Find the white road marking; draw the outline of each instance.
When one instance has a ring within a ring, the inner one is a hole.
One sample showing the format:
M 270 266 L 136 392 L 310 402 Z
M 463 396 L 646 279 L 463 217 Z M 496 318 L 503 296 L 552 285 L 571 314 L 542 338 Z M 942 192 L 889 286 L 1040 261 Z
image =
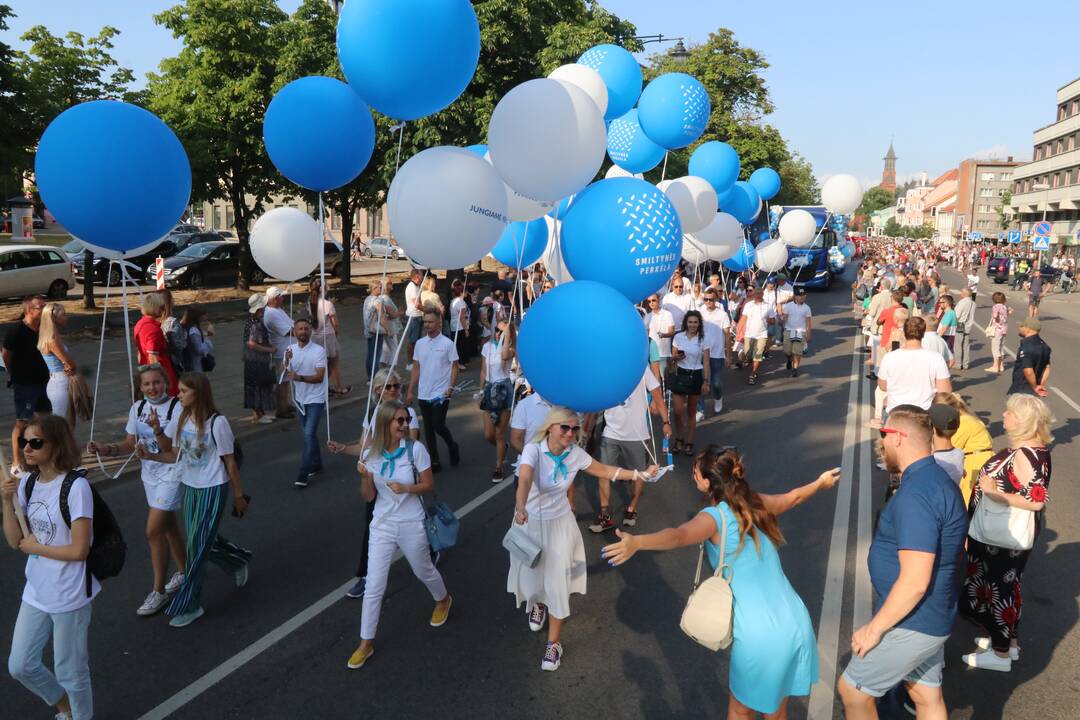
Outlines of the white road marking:
M 854 604 L 853 611 L 853 628 L 859 628 L 869 622 L 872 614 L 872 590 L 867 561 L 873 532 L 872 517 L 873 493 L 874 492 L 871 459 L 874 454 L 874 440 L 871 429 L 863 423 L 860 446 L 861 460 L 859 466 L 859 492 L 857 504 L 857 514 L 858 522 L 856 539 Z M 864 381 L 863 404 L 867 409 L 873 405 L 866 405 L 873 402 L 875 383 Z
M 351 579 L 312 604 L 244 649 L 222 663 L 142 716 L 139 720 L 159 720 L 167 717 L 197 698 L 219 682 L 245 665 L 344 598 L 345 592 L 355 583 L 355 579 Z M 492 487 L 456 511 L 457 517 L 461 519 L 509 487 L 513 487 L 514 483 L 508 480 Z M 398 553 L 395 562 L 403 557 Z
M 1055 386 L 1050 386 L 1050 389 L 1069 405 L 1072 409 L 1078 413 L 1080 413 L 1080 406 L 1070 398 L 1062 391 Z
M 832 720 L 835 700 L 835 685 L 839 652 L 839 636 L 845 580 L 852 490 L 855 479 L 853 475 L 860 405 L 859 392 L 863 383 L 859 382 L 861 354 L 857 350 L 861 335 L 856 335 L 853 346 L 847 419 L 845 430 L 841 470 L 841 481 L 838 486 L 828 560 L 824 594 L 818 630 L 819 678 L 812 688 L 809 702 L 808 715 L 809 720 Z

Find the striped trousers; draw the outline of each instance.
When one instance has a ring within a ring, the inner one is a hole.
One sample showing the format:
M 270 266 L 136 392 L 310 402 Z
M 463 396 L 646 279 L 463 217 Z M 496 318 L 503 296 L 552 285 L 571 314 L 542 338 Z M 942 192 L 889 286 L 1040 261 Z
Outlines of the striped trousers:
M 232 543 L 218 534 L 218 529 L 228 501 L 229 493 L 229 483 L 206 488 L 184 487 L 183 514 L 188 562 L 183 585 L 170 602 L 165 612 L 169 615 L 177 615 L 192 611 L 199 607 L 202 586 L 207 562 L 212 562 L 231 574 L 243 567 L 252 555 L 250 551 Z

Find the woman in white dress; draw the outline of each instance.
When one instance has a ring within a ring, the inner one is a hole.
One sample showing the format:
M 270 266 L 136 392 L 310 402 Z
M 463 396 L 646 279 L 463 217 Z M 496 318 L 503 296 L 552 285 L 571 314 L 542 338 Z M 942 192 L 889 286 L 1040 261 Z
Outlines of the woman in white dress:
M 73 429 L 75 417 L 71 404 L 69 385 L 69 376 L 76 374 L 77 366 L 62 338 L 62 329 L 67 323 L 66 311 L 60 303 L 53 302 L 48 304 L 42 313 L 38 337 L 38 348 L 44 359 L 49 370 L 50 377 L 46 388 L 46 392 L 52 406 L 53 413 L 68 420 Z
M 520 460 L 514 522 L 522 526 L 542 548 L 538 562 L 530 569 L 512 553 L 506 589 L 515 595 L 516 606 L 525 605 L 530 629 L 538 633 L 548 620 L 547 642 L 541 668 L 544 672 L 557 670 L 563 656 L 561 633 L 570 612 L 570 594 L 586 594 L 586 560 L 583 540 L 567 494 L 580 470 L 592 476 L 621 480 L 634 480 L 655 476 L 657 468 L 654 464 L 644 472 L 605 465 L 596 461 L 577 444 L 580 438 L 580 421 L 575 411 L 562 407 L 553 407 L 531 443 L 524 448 Z

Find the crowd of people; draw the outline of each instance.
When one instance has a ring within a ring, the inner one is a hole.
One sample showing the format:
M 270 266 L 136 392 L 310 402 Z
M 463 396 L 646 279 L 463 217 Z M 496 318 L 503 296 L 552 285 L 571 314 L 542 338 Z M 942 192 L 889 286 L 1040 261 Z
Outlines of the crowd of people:
M 616 531 L 602 556 L 616 566 L 638 553 L 702 544 L 710 565 L 726 578 L 735 597 L 729 717 L 785 718 L 788 697 L 807 695 L 818 676 L 817 648 L 810 615 L 780 566 L 780 515 L 840 481 L 839 468 L 779 496 L 754 491 L 743 457 L 734 448 L 697 447 L 698 422 L 724 411 L 724 378 L 741 369 L 749 386 L 761 384 L 768 355 L 780 351 L 790 377 L 797 377 L 814 331 L 805 291 L 783 275 L 675 271 L 665 289 L 646 298 L 639 309 L 649 340 L 649 364 L 623 404 L 587 416 L 549 403 L 533 389 L 517 363 L 517 329 L 523 315 L 554 283 L 539 266 L 528 273 L 500 272 L 484 299 L 477 279 L 451 279 L 449 304 L 438 295 L 434 277 L 414 269 L 398 307 L 389 280 L 376 282 L 362 307 L 369 395 L 355 441 L 325 443 L 326 451 L 356 457 L 360 494 L 368 508 L 359 540 L 359 567 L 347 597 L 362 599 L 359 645 L 346 664 L 357 670 L 371 660 L 390 566 L 399 550 L 435 602 L 429 624 L 439 628 L 449 620 L 454 599 L 427 539 L 424 495 L 433 490 L 445 456 L 452 468 L 461 463 L 461 447 L 446 419 L 461 392 L 460 373 L 479 357 L 480 386 L 474 398 L 493 457 L 492 482 L 516 484 L 506 588 L 534 633 L 548 627 L 540 669 L 555 672 L 562 663 L 572 595 L 586 592 L 588 563 L 573 496 L 579 474 L 597 479 L 599 504 L 590 532 Z M 1003 549 L 993 532 L 968 535 L 988 510 L 1030 514 L 1035 536 L 1042 526 L 1050 474 L 1050 413 L 1043 401 L 1051 365 L 1037 316 L 1025 318 L 1003 420 L 1010 447 L 995 454 L 989 431 L 951 386 L 952 375 L 971 369 L 978 277 L 954 295 L 937 272 L 946 259 L 931 248 L 867 243 L 851 299 L 866 338 L 868 376 L 876 382 L 872 426 L 879 431 L 880 466 L 892 477 L 868 560 L 876 604 L 873 619 L 852 634 L 853 656 L 838 685 L 849 718 L 874 717 L 874 698 L 905 684 L 919 718 L 945 717 L 941 684 L 944 649 L 958 610 L 986 631 L 963 661 L 973 667 L 1007 671 L 1019 655 L 1020 582 L 1032 546 Z M 87 452 L 103 457 L 137 454 L 148 507 L 146 534 L 151 556 L 151 591 L 135 612 L 142 617 L 164 611 L 173 627 L 184 628 L 204 615 L 201 593 L 208 561 L 223 567 L 238 588 L 247 582 L 251 552 L 220 535 L 225 510 L 242 518 L 248 510 L 233 427 L 213 400 L 214 330 L 201 307 L 190 306 L 176 320 L 169 292 L 144 294 L 135 333 L 138 387 L 122 436 L 88 443 Z M 54 377 L 76 371 L 62 337 L 63 316 L 37 298 L 27 298 L 23 319 L 4 338 L 4 360 L 13 384 L 17 421 L 12 433 L 13 473 L 2 485 L 4 537 L 27 556 L 27 578 L 9 664 L 12 675 L 64 717 L 85 718 L 93 713 L 86 646 L 91 603 L 101 586 L 88 564 L 98 499 L 93 496 L 69 420 L 49 412 L 65 406 Z M 286 293 L 276 286 L 250 297 L 243 329 L 243 403 L 255 425 L 295 417 L 301 430 L 295 486 L 304 489 L 323 469 L 320 429 L 330 396 L 353 392 L 342 380 L 336 309 L 316 279 L 297 318 L 285 311 Z M 690 483 L 705 497 L 703 510 L 680 527 L 634 536 L 646 488 L 667 463 L 656 445 L 655 419 L 666 450 L 689 457 Z M 996 296 L 986 333 L 1000 373 L 1010 311 Z M 631 496 L 617 525 L 611 501 L 611 483 L 628 482 Z M 50 633 L 54 635 L 55 675 L 40 658 Z

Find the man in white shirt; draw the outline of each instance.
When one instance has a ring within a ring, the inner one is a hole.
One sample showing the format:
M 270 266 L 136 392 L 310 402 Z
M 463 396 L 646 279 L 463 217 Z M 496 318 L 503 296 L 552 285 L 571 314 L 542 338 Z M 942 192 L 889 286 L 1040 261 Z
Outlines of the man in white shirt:
M 293 331 L 297 341 L 289 346 L 284 352 L 284 363 L 287 371 L 286 376 L 292 387 L 292 401 L 298 411 L 303 440 L 303 449 L 300 469 L 294 485 L 300 488 L 307 487 L 309 479 L 322 471 L 322 464 L 318 428 L 326 405 L 327 391 L 326 369 L 327 357 L 325 349 L 316 343 L 311 342 L 312 328 L 309 320 L 300 317 L 295 323 Z
M 406 344 L 404 350 L 408 358 L 412 357 L 416 342 L 424 335 L 423 320 L 424 310 L 421 299 L 421 285 L 424 275 L 423 271 L 415 268 L 410 271 L 410 281 L 405 288 L 405 319 L 406 325 L 403 339 Z M 407 370 L 411 368 L 411 359 Z
M 928 410 L 936 392 L 952 392 L 950 373 L 942 356 L 936 352 L 922 347 L 922 342 L 925 332 L 925 321 L 920 317 L 906 319 L 903 326 L 905 341 L 900 348 L 885 355 L 878 373 L 878 389 L 885 394 L 885 414 L 900 405 L 910 404 Z
M 923 318 L 926 325 L 926 330 L 920 343 L 923 348 L 935 351 L 945 360 L 946 364 L 949 368 L 953 368 L 953 353 L 949 348 L 944 338 L 937 334 L 938 320 L 934 315 L 929 315 Z
M 745 318 L 744 341 L 746 348 L 746 354 L 751 363 L 751 373 L 748 380 L 748 384 L 755 385 L 758 379 L 758 371 L 766 350 L 768 342 L 769 326 L 776 323 L 776 313 L 763 300 L 762 290 L 754 288 L 751 292 L 751 300 L 744 305 L 741 316 Z
M 660 295 L 654 293 L 646 299 L 647 313 L 644 320 L 651 341 L 649 361 L 654 374 L 659 380 L 662 367 L 666 367 L 671 357 L 672 351 L 672 339 L 676 333 L 675 321 L 671 313 L 660 306 Z
M 519 455 L 523 452 L 525 445 L 531 442 L 540 431 L 548 414 L 553 406 L 537 392 L 532 391 L 515 404 L 510 423 L 510 435 L 509 444 Z M 524 384 L 527 390 L 532 387 L 525 380 Z
M 973 268 L 968 274 L 966 278 L 967 282 L 967 287 L 970 292 L 972 300 L 975 301 L 977 297 L 978 287 L 980 279 L 976 268 Z
M 612 466 L 644 471 L 650 467 L 649 445 L 653 440 L 649 419 L 650 410 L 664 419 L 662 430 L 666 439 L 671 437 L 671 428 L 659 382 L 647 367 L 636 387 L 622 404 L 604 411 L 605 426 L 601 434 L 600 453 L 600 462 Z M 595 533 L 600 533 L 615 527 L 609 508 L 611 489 L 611 479 L 602 477 L 597 479 L 601 506 L 596 521 L 588 528 Z M 644 489 L 644 479 L 634 479 L 632 483 L 632 498 L 624 510 L 623 526 L 635 527 L 638 505 Z M 594 423 L 589 422 L 586 426 L 590 431 Z
M 787 277 L 783 272 L 776 275 L 774 284 L 771 291 L 767 290 L 765 299 L 767 304 L 771 305 L 777 315 L 779 321 L 779 316 L 784 305 L 792 300 L 793 296 L 793 287 L 787 281 Z M 784 329 L 778 321 L 770 330 L 774 340 L 773 344 L 778 345 L 782 343 Z M 771 293 L 771 300 L 769 296 Z
M 957 366 L 962 370 L 968 369 L 971 362 L 971 333 L 975 323 L 975 304 L 972 299 L 970 291 L 965 288 L 960 292 L 961 296 L 955 307 L 955 312 L 957 319 L 956 338 L 953 343 L 957 356 Z
M 661 302 L 662 308 L 670 313 L 673 319 L 676 332 L 682 330 L 682 322 L 685 315 L 689 310 L 695 309 L 694 297 L 685 290 L 682 282 L 677 277 L 672 286 L 672 290 L 665 295 Z
M 267 305 L 263 317 L 263 323 L 269 333 L 271 344 L 274 349 L 273 358 L 275 379 L 280 379 L 284 370 L 284 353 L 292 342 L 293 321 L 282 308 L 285 293 L 280 287 L 272 286 L 266 290 Z M 289 396 L 289 382 L 279 382 L 276 387 L 276 417 L 286 419 L 294 417 Z
M 412 357 L 410 382 L 405 404 L 412 406 L 413 398 L 418 398 L 425 435 L 425 444 L 432 460 L 432 472 L 441 472 L 436 436 L 441 437 L 447 445 L 452 466 L 457 466 L 460 461 L 459 448 L 446 425 L 446 416 L 457 379 L 459 357 L 454 342 L 442 334 L 442 315 L 436 310 L 426 310 L 422 316 L 425 336 L 416 341 Z
M 785 301 L 780 307 L 783 318 L 783 345 L 784 351 L 787 356 L 787 367 L 791 372 L 791 377 L 797 377 L 802 356 L 810 340 L 812 332 L 812 312 L 810 306 L 806 304 L 806 292 L 804 288 L 799 288 L 794 291 L 792 299 Z
M 730 362 L 730 340 L 732 323 L 728 313 L 719 302 L 720 289 L 714 288 L 711 284 L 703 293 L 704 307 L 700 312 L 704 323 L 705 343 L 709 351 L 710 388 L 714 402 L 714 412 L 718 413 L 722 410 L 723 398 L 722 372 L 726 360 Z M 704 408 L 704 395 L 699 402 Z

